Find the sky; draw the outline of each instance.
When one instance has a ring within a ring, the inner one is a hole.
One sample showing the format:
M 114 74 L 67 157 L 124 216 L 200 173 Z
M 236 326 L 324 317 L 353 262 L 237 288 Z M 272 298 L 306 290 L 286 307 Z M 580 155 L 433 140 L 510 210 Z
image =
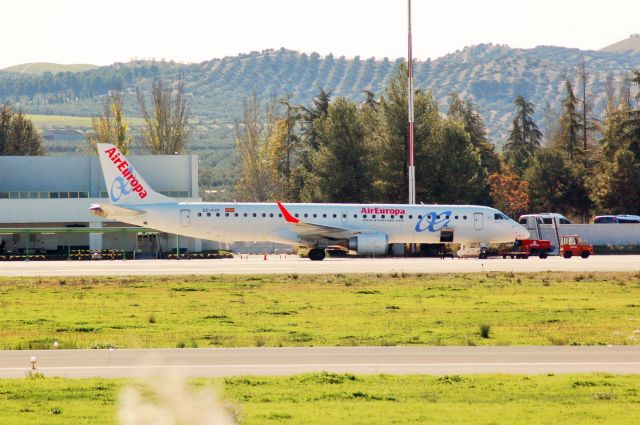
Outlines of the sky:
M 136 59 L 154 58 L 187 62 L 197 62 L 272 48 L 285 48 L 310 53 L 383 58 L 407 57 L 407 0 L 102 0 L 20 0 L 3 3 L 0 12 L 4 42 L 0 54 L 0 68 L 30 62 L 85 63 L 104 65 Z M 539 45 L 551 45 L 596 50 L 640 32 L 640 0 L 517 0 L 412 0 L 414 57 L 420 60 L 437 58 L 467 46 L 482 43 L 504 44 L 518 48 L 530 48 Z

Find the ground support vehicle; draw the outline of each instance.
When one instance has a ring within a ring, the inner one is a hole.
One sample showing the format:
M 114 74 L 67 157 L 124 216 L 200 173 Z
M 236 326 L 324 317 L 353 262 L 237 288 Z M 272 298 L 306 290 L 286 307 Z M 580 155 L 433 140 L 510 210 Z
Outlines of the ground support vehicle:
M 523 239 L 521 240 L 517 239 L 514 244 L 511 250 L 502 253 L 504 260 L 508 257 L 513 258 L 525 259 L 531 256 L 538 256 L 542 259 L 545 259 L 551 251 L 551 244 L 549 240 L 529 239 Z
M 583 241 L 579 235 L 562 235 L 560 243 L 560 255 L 568 259 L 574 256 L 580 256 L 585 259 L 593 254 L 593 246 Z

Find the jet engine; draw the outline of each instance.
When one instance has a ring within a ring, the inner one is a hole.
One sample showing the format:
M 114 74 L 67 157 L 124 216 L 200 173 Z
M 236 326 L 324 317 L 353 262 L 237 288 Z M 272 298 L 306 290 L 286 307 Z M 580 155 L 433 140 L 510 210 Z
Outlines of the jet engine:
M 362 233 L 364 234 L 359 234 L 353 237 L 348 240 L 348 248 L 356 252 L 361 255 L 379 255 L 386 254 L 388 245 L 388 235 L 381 233 Z

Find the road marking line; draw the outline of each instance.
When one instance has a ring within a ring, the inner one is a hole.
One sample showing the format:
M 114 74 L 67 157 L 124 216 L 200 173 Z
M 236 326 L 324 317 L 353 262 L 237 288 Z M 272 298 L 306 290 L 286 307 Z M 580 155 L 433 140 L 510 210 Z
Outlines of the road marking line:
M 305 367 L 430 367 L 453 366 L 457 367 L 470 366 L 640 366 L 640 362 L 524 362 L 522 363 L 341 363 L 331 364 L 327 363 L 317 364 L 231 364 L 172 365 L 170 364 L 160 365 L 108 365 L 102 366 L 98 365 L 94 366 L 63 366 L 41 367 L 37 370 L 77 370 L 100 369 L 146 369 L 169 368 L 184 368 L 188 369 L 195 368 L 271 368 L 275 367 L 282 368 Z M 15 371 L 31 369 L 26 367 L 0 367 L 0 371 Z

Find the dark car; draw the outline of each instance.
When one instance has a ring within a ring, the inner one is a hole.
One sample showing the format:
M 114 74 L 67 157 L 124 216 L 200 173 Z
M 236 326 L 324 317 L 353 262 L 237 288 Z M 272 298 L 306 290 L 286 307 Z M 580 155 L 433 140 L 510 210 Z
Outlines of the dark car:
M 629 223 L 640 223 L 640 216 L 634 215 L 602 215 L 600 216 L 596 216 L 594 220 L 594 224 L 607 224 L 616 223 L 620 224 Z

